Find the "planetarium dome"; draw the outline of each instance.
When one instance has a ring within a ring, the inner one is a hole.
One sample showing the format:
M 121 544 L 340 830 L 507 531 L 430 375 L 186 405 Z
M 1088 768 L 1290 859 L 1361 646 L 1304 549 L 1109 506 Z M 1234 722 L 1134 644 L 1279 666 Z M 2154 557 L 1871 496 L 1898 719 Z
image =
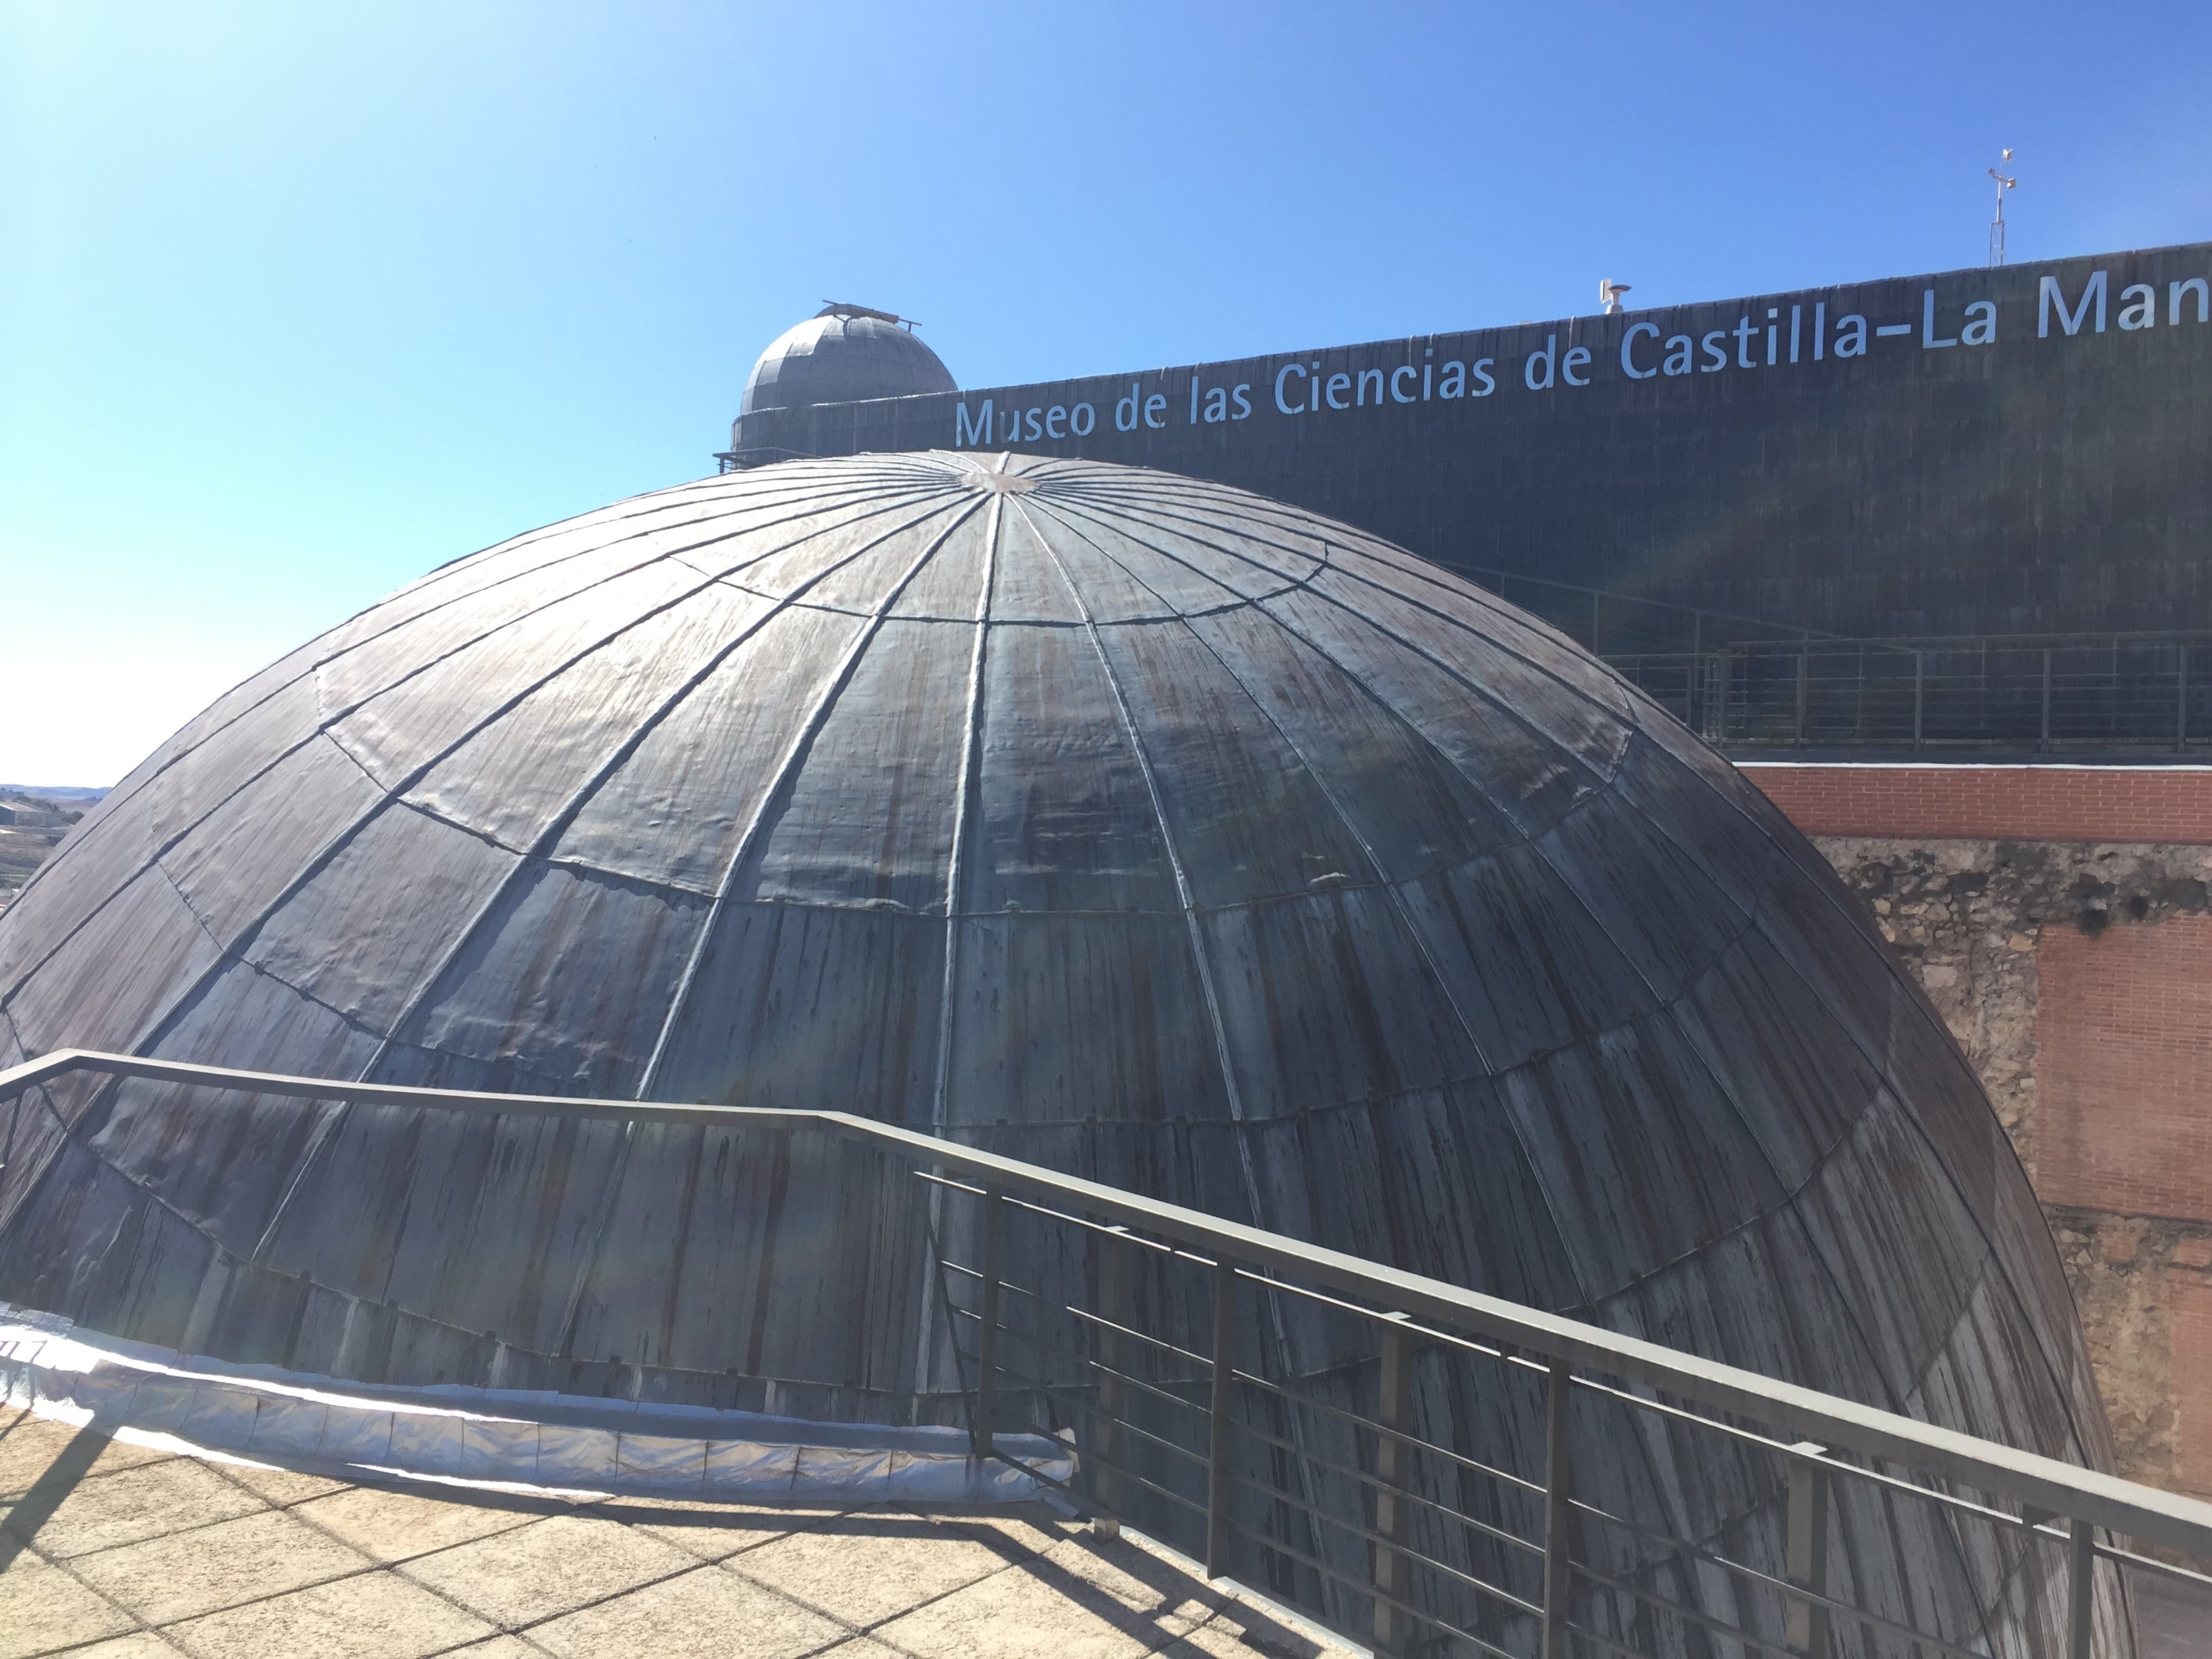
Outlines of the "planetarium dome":
M 0 1065 L 72 1046 L 289 1073 L 473 1089 L 854 1110 L 1236 1218 L 2059 1457 L 2109 1468 L 2107 1434 L 2055 1249 L 2008 1141 L 1946 1029 L 1812 847 L 1730 766 L 1579 647 L 1484 592 L 1350 527 L 1224 486 L 1077 460 L 920 453 L 788 462 L 633 498 L 447 564 L 270 666 L 196 718 L 95 807 L 0 920 Z M 0 1182 L 0 1297 L 122 1336 L 367 1383 L 471 1382 L 755 1407 L 845 1421 L 957 1420 L 957 1373 L 926 1344 L 918 1240 L 829 1249 L 855 1214 L 889 1233 L 922 1225 L 915 1203 L 848 1172 L 830 1209 L 775 1184 L 720 1131 L 228 1101 L 152 1082 L 88 1082 L 28 1096 Z M 1775 1497 L 1667 1468 L 1667 1444 L 1628 1433 L 1604 1467 L 1687 1537 L 1717 1536 Z M 1352 1382 L 1373 1358 L 1294 1307 L 1273 1327 L 1283 1375 Z M 1446 1432 L 1483 1443 L 1531 1431 L 1469 1392 Z
M 732 437 L 732 452 L 745 452 L 744 418 L 759 411 L 954 391 L 957 384 L 935 352 L 913 331 L 911 324 L 890 313 L 833 301 L 815 315 L 782 333 L 763 351 L 746 381 Z

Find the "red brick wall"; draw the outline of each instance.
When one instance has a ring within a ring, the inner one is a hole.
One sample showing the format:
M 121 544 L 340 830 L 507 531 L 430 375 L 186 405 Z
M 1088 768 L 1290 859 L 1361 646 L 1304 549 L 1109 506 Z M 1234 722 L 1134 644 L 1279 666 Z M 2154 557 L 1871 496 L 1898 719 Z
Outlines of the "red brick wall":
M 2212 768 L 1751 763 L 1741 769 L 1807 833 L 1825 836 L 2212 844 Z
M 2155 927 L 2110 927 L 2094 938 L 2071 927 L 2045 927 L 2038 943 L 2036 1186 L 2045 1202 L 2134 1215 L 2195 1218 L 2212 1218 L 2212 916 L 2173 917 Z
M 1742 769 L 1834 860 L 1905 955 L 1982 1073 L 2054 1217 L 2061 1251 L 2118 1438 L 2122 1473 L 2167 1487 L 2212 1496 L 2212 920 L 2204 899 L 2212 875 L 2212 769 L 1753 763 Z

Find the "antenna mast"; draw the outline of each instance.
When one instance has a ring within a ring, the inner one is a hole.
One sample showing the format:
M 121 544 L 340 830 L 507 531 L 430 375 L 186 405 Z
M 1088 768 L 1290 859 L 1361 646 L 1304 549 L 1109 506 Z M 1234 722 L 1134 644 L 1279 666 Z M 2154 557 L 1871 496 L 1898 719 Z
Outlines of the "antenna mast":
M 2017 185 L 2017 178 L 2006 175 L 1994 167 L 1987 169 L 1990 176 L 1996 183 L 1996 212 L 1990 228 L 1990 249 L 1989 264 L 1992 268 L 2002 266 L 2006 260 L 2006 228 L 2003 214 L 2004 193 Z M 2009 163 L 2013 156 L 2012 148 L 2002 149 L 2001 161 Z

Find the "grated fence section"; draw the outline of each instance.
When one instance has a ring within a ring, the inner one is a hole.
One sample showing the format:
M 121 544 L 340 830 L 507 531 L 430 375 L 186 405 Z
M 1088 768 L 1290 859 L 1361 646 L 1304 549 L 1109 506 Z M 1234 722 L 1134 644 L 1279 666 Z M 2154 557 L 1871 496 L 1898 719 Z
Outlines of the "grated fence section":
M 1715 745 L 1732 748 L 1844 747 L 1925 750 L 1982 747 L 2035 751 L 2130 749 L 2187 751 L 2212 745 L 2212 636 L 2063 636 L 1933 641 L 1826 640 L 1737 643 L 1705 652 L 1608 654 L 1610 665 Z

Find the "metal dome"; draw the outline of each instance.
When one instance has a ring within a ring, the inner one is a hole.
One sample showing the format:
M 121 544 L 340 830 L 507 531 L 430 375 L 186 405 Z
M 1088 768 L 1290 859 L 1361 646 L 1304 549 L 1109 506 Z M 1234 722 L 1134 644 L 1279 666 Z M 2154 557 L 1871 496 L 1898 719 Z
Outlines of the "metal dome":
M 933 351 L 897 319 L 862 308 L 833 304 L 778 337 L 758 357 L 744 388 L 738 419 L 732 428 L 732 449 L 743 450 L 743 419 L 757 411 L 954 391 L 954 379 Z
M 2057 1254 L 2016 1160 L 1956 1045 L 1814 849 L 1729 765 L 1577 647 L 1476 588 L 1351 528 L 1228 488 L 1099 463 L 936 453 L 793 462 L 640 496 L 447 565 L 273 665 L 193 720 L 93 811 L 0 921 L 0 1064 L 74 1044 L 270 1070 L 489 1089 L 856 1109 L 1298 1236 L 2052 1455 L 2109 1468 L 2104 1424 Z M 239 1111 L 137 1082 L 27 1110 L 0 1182 L 0 1294 L 111 1333 L 366 1382 L 474 1381 L 595 1393 L 620 1373 L 649 1396 L 726 1404 L 776 1378 L 781 1410 L 878 1422 L 950 1414 L 956 1381 L 916 1364 L 916 1251 L 829 1263 L 830 1216 L 771 1203 L 720 1136 L 695 1130 L 446 1121 L 400 1109 Z M 1277 1361 L 1300 1376 L 1363 1364 L 1290 1315 Z M 1746 1498 L 1661 1486 L 1687 1535 L 1734 1523 Z M 895 1228 L 915 1212 L 860 1184 L 843 1201 Z M 1627 1481 L 1668 1455 L 1640 1442 L 1616 1459 Z M 1454 1401 L 1468 1435 L 1499 1407 Z

